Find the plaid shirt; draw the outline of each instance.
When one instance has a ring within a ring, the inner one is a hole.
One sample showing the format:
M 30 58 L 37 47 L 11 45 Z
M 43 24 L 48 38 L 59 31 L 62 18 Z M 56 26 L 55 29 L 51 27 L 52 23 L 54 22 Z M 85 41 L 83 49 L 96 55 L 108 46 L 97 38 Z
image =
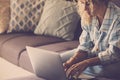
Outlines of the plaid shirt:
M 96 17 L 93 18 L 92 23 L 90 26 L 82 26 L 83 31 L 82 32 L 81 36 L 80 37 L 80 44 L 77 49 L 77 51 L 80 50 L 88 51 L 89 53 L 89 57 L 98 56 L 100 59 L 102 63 L 103 64 L 107 64 L 114 63 L 120 61 L 120 8 L 119 8 L 114 4 L 110 2 L 109 2 L 107 10 L 105 14 L 105 16 L 102 24 L 100 28 L 98 20 Z

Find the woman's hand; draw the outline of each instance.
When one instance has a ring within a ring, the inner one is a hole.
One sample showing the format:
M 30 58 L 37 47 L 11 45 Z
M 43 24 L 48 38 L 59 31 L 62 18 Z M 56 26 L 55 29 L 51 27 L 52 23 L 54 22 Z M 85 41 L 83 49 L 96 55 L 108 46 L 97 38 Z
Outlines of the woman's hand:
M 84 51 L 80 51 L 78 52 L 72 57 L 67 61 L 64 63 L 63 64 L 63 65 L 65 69 L 66 72 L 68 68 L 69 68 L 74 64 L 82 61 L 86 59 L 88 55 L 88 53 Z
M 69 79 L 73 77 L 75 78 L 79 78 L 77 77 L 89 66 L 89 62 L 87 60 L 83 60 L 85 61 L 82 61 L 73 65 L 66 71 L 66 75 L 68 78 Z
M 78 78 L 78 77 L 87 67 L 96 65 L 100 65 L 101 63 L 100 59 L 97 57 L 92 57 L 94 58 L 87 59 L 72 65 L 66 72 L 66 77 L 67 75 L 68 79 L 71 79 L 73 77 Z

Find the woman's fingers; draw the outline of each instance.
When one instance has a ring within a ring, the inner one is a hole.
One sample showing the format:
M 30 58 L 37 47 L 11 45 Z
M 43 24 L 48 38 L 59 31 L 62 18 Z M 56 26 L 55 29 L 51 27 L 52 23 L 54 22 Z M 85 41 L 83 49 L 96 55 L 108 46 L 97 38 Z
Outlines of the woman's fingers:
M 66 75 L 69 79 L 70 78 L 73 77 L 78 78 L 78 77 L 88 66 L 84 61 L 73 65 L 67 70 Z
M 71 77 L 76 74 L 77 71 L 78 73 L 77 65 L 75 64 L 73 65 L 67 70 L 66 74 L 68 78 Z

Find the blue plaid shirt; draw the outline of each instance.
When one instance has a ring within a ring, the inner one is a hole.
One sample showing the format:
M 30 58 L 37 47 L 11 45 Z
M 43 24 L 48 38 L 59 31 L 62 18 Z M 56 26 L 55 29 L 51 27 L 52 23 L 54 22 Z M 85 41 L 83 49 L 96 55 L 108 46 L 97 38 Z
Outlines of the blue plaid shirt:
M 92 23 L 90 26 L 82 26 L 83 31 L 80 37 L 80 44 L 77 49 L 77 51 L 80 50 L 88 51 L 89 55 L 89 57 L 98 56 L 100 59 L 102 64 L 107 64 L 114 63 L 120 61 L 120 8 L 116 6 L 116 5 L 111 2 L 109 2 L 107 10 L 105 14 L 105 16 L 103 20 L 103 22 L 100 28 L 98 20 L 96 17 L 93 18 Z

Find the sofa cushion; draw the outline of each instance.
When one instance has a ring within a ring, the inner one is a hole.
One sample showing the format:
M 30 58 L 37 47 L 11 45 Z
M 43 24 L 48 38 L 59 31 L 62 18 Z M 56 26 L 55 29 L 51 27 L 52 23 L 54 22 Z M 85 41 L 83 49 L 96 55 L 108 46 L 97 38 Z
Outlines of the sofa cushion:
M 14 37 L 18 37 L 24 35 L 23 33 L 17 33 L 15 34 L 7 34 L 7 35 L 5 34 L 1 34 L 0 37 L 0 57 L 1 55 L 1 49 L 4 43 L 5 43 L 11 39 L 16 38 Z
M 0 0 L 0 34 L 5 32 L 5 30 L 6 32 L 9 25 L 10 15 L 10 9 L 9 5 L 10 7 L 9 0 Z
M 24 48 L 28 45 L 29 46 L 39 46 L 48 44 L 53 43 L 64 41 L 64 40 L 58 38 L 46 36 L 39 36 L 32 34 L 27 34 L 26 32 L 26 34 L 13 37 L 13 35 L 11 38 L 7 39 L 7 38 L 3 40 L 7 40 L 3 43 L 2 44 L 2 45 L 0 49 L 0 51 L 1 57 L 2 57 L 11 62 L 17 65 L 18 65 L 18 61 L 20 53 L 26 49 Z M 8 36 L 10 35 L 6 36 L 6 37 L 10 37 Z M 17 34 L 12 34 L 15 35 Z M 5 35 L 0 35 L 3 36 Z
M 62 38 L 66 40 L 72 40 L 74 37 L 74 33 L 77 26 L 78 21 L 79 23 L 79 19 L 80 19 L 76 9 L 76 4 L 72 2 L 63 0 L 46 0 L 46 2 L 44 8 L 43 13 L 41 17 L 40 21 L 34 32 L 35 34 L 42 35 L 47 35 L 54 36 Z
M 8 33 L 13 32 L 33 32 L 38 23 L 39 20 L 41 16 L 43 10 L 44 2 L 46 0 L 10 0 L 11 16 L 10 25 L 8 29 Z
M 39 48 L 48 50 L 56 52 L 61 53 L 65 51 L 71 50 L 77 47 L 79 43 L 78 41 L 69 41 L 67 42 L 62 42 L 50 44 L 41 46 L 36 46 L 36 48 Z M 29 58 L 26 50 L 22 52 L 19 59 L 19 66 L 31 72 L 33 72 L 33 69 Z
M 44 45 L 37 48 L 39 48 L 48 50 L 53 51 L 60 53 L 70 50 L 74 49 L 75 47 L 76 49 L 79 44 L 79 41 L 75 41 L 77 40 L 74 41 L 62 42 L 46 45 Z

